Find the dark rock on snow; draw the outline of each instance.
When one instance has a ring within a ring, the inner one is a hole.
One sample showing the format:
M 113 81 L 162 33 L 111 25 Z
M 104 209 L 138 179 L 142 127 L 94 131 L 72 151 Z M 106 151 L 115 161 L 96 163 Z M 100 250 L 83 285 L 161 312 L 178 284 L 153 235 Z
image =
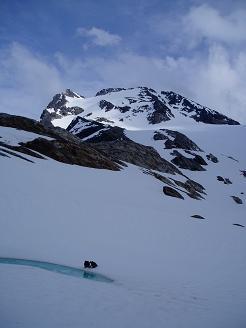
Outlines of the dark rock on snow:
M 213 162 L 214 163 L 218 163 L 219 161 L 217 157 L 210 153 L 211 154 L 206 155 L 207 159 Z
M 203 216 L 195 214 L 195 215 L 190 216 L 193 218 L 201 219 L 205 219 Z
M 180 199 L 184 199 L 184 198 L 178 191 L 173 188 L 168 186 L 164 186 L 163 189 L 164 194 L 168 196 L 175 197 Z
M 169 105 L 176 106 L 181 106 L 181 113 L 185 116 L 187 116 L 187 114 L 196 121 L 205 123 L 210 124 L 222 124 L 235 125 L 239 125 L 239 122 L 229 118 L 226 116 L 214 110 L 208 108 L 197 103 L 182 96 L 171 91 L 164 91 L 160 92 L 165 96 L 167 100 Z
M 184 189 L 187 195 L 192 198 L 197 200 L 204 199 L 203 195 L 206 195 L 204 187 L 198 183 L 190 179 L 189 179 L 184 182 L 179 181 L 175 179 L 172 179 L 175 183 L 178 186 Z
M 196 155 L 192 158 L 188 158 L 186 157 L 176 150 L 171 153 L 175 156 L 171 161 L 171 162 L 179 167 L 179 168 L 186 169 L 193 171 L 205 171 L 205 170 L 202 165 L 204 165 L 205 164 L 201 164 L 201 158 L 203 161 L 203 159 L 200 155 Z M 204 162 L 207 164 L 205 161 Z
M 236 203 L 239 204 L 243 204 L 243 201 L 241 200 L 242 199 L 236 196 L 231 196 Z
M 150 169 L 166 173 L 177 174 L 183 174 L 175 166 L 160 156 L 158 152 L 154 148 L 150 146 L 146 146 L 135 142 L 127 138 L 123 140 L 106 141 L 91 143 L 93 142 L 87 143 L 91 148 L 93 148 L 111 160 L 116 162 L 121 161 L 129 163 L 148 169 Z
M 177 148 L 187 150 L 202 151 L 193 141 L 183 134 L 177 131 L 174 131 L 166 129 L 160 129 L 160 130 L 154 132 L 154 140 L 166 140 L 165 143 L 165 147 L 166 149 L 170 149 Z

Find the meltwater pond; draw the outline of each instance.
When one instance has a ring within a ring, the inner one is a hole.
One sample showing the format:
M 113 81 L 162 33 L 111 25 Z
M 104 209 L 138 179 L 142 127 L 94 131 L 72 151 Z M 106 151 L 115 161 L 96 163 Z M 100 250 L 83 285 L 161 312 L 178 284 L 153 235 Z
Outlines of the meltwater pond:
M 33 260 L 24 259 L 10 258 L 4 258 L 0 257 L 0 264 L 5 264 L 25 266 L 34 267 L 66 275 L 79 278 L 88 279 L 96 281 L 111 283 L 113 280 L 101 274 L 94 272 L 82 269 L 72 267 L 63 265 L 46 262 Z

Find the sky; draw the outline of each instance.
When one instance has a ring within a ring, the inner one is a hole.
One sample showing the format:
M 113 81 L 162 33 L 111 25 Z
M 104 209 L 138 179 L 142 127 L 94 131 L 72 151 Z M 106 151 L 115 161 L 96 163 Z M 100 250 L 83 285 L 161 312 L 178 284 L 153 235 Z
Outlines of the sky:
M 129 0 L 121 1 L 103 0 L 0 0 L 0 112 L 4 112 L 32 117 L 38 119 L 41 113 L 55 94 L 69 88 L 86 97 L 95 95 L 101 88 L 147 86 L 159 90 L 172 90 L 211 108 L 215 109 L 245 124 L 246 120 L 246 0 L 240 0 Z

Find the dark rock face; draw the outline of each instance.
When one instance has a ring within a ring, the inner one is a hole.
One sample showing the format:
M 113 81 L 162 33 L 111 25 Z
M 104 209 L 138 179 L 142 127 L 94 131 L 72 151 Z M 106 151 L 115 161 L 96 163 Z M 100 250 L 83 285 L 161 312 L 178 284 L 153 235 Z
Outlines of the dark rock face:
M 114 105 L 111 103 L 105 100 L 101 100 L 99 103 L 99 106 L 100 108 L 105 110 L 105 112 L 109 111 L 114 108 Z
M 198 183 L 190 179 L 188 179 L 184 182 L 178 180 L 173 178 L 168 178 L 158 173 L 151 170 L 143 170 L 143 173 L 151 175 L 160 181 L 171 187 L 176 190 L 184 193 L 191 198 L 198 200 L 204 199 L 203 195 L 206 195 L 204 187 Z
M 195 215 L 190 216 L 193 218 L 201 219 L 205 219 L 203 216 L 195 214 Z
M 132 108 L 129 106 L 116 106 L 112 104 L 112 103 L 105 100 L 101 100 L 99 103 L 99 107 L 107 112 L 113 109 L 119 110 L 122 113 L 124 113 L 130 110 Z
M 184 116 L 190 115 L 188 116 L 198 122 L 201 122 L 209 124 L 222 124 L 235 125 L 239 125 L 240 123 L 214 110 L 208 108 L 188 99 L 178 94 L 171 92 L 162 91 L 161 94 L 164 95 L 169 105 L 173 107 L 181 108 L 180 111 Z
M 236 196 L 231 196 L 236 203 L 239 204 L 243 204 L 243 203 L 242 199 Z
M 184 182 L 179 181 L 175 179 L 171 179 L 175 182 L 175 184 L 184 189 L 188 196 L 194 199 L 199 200 L 204 199 L 203 195 L 206 195 L 205 190 L 205 188 L 200 184 L 190 179 L 189 179 Z
M 156 124 L 170 120 L 170 118 L 174 116 L 173 115 L 170 109 L 161 98 L 156 95 L 156 91 L 155 90 L 144 87 L 142 87 L 139 96 L 144 98 L 148 97 L 148 101 L 152 104 L 154 110 L 152 113 L 148 114 L 147 118 L 150 124 Z
M 160 132 L 161 131 L 163 131 L 161 130 L 160 131 L 156 131 L 154 133 L 153 139 L 157 141 L 163 140 L 167 140 L 169 138 L 164 134 Z
M 205 170 L 201 164 L 200 165 L 201 160 L 199 155 L 197 155 L 193 158 L 188 158 L 186 157 L 176 150 L 171 154 L 175 156 L 171 161 L 171 162 L 179 167 L 179 168 L 186 169 L 193 171 L 205 171 Z
M 129 140 L 124 133 L 124 129 L 118 127 L 114 127 L 95 121 L 79 117 L 76 117 L 70 124 L 66 130 L 83 140 L 85 139 L 86 142 L 90 142 L 94 143 L 110 141 L 123 140 Z
M 22 145 L 28 148 L 38 152 L 56 160 L 68 164 L 75 164 L 81 166 L 96 168 L 101 168 L 113 170 L 119 170 L 119 166 L 108 159 L 94 149 L 85 144 L 80 143 L 80 144 L 73 143 L 62 140 L 52 140 L 52 141 L 41 138 L 36 139 L 28 142 Z
M 51 120 L 56 119 L 69 115 L 77 115 L 83 112 L 85 110 L 84 109 L 74 106 L 76 107 L 66 107 L 67 102 L 66 97 L 75 98 L 85 98 L 82 96 L 80 96 L 69 89 L 66 90 L 66 91 L 55 95 L 52 100 L 48 105 L 46 109 L 42 112 L 40 119 L 41 122 L 47 126 L 51 126 L 52 125 Z
M 116 110 L 117 108 L 121 113 L 125 113 L 129 111 L 131 108 L 130 106 L 116 106 Z
M 159 131 L 155 131 L 154 136 L 154 140 L 166 140 L 165 143 L 165 147 L 166 149 L 170 149 L 177 148 L 187 150 L 202 151 L 193 141 L 183 134 L 177 131 L 174 131 L 166 129 L 160 129 Z
M 125 140 L 119 140 L 103 142 L 88 143 L 89 146 L 100 152 L 105 156 L 116 162 L 121 161 L 133 164 L 147 169 L 151 169 L 166 173 L 176 174 L 182 174 L 175 166 L 166 160 L 162 158 L 156 150 L 152 147 L 139 144 L 125 137 Z
M 184 197 L 176 190 L 171 187 L 167 186 L 164 186 L 163 189 L 163 193 L 168 196 L 175 197 L 180 199 L 184 199 Z
M 206 155 L 207 159 L 213 162 L 214 163 L 218 163 L 219 161 L 217 157 L 210 153 L 211 154 Z
M 79 95 L 76 93 L 75 93 L 70 89 L 66 89 L 66 91 L 62 93 L 65 94 L 63 95 L 73 98 L 85 98 L 83 96 Z
M 99 122 L 94 121 L 83 118 L 82 118 L 79 116 L 77 116 L 70 124 L 67 128 L 66 130 L 74 135 L 75 135 L 81 139 L 82 140 L 89 137 L 97 132 L 106 129 L 104 128 L 108 128 L 108 126 Z
M 108 94 L 109 93 L 122 91 L 127 89 L 123 88 L 105 88 L 107 89 L 103 89 L 96 93 L 96 96 L 100 96 Z
M 231 180 L 228 178 L 224 178 L 221 176 L 217 176 L 217 180 L 221 182 L 224 182 L 222 183 L 229 185 L 227 184 L 232 184 Z
M 244 225 L 236 223 L 232 224 L 235 226 L 242 227 L 246 227 Z
M 117 127 L 110 127 L 107 129 L 102 130 L 98 135 L 97 135 L 87 139 L 88 142 L 93 143 L 105 142 L 120 141 L 126 141 L 130 140 L 126 137 L 124 133 L 124 129 Z
M 147 117 L 148 120 L 150 124 L 156 124 L 170 120 L 170 116 L 173 116 L 170 109 L 158 99 L 154 101 L 153 105 L 154 109 L 153 113 L 149 114 Z
M 194 156 L 194 159 L 193 157 L 194 161 L 201 165 L 207 165 L 207 162 L 205 161 L 201 155 L 195 154 L 190 152 L 188 153 Z
M 193 192 L 193 190 L 199 193 L 204 194 L 206 195 L 205 190 L 205 189 L 202 185 L 195 181 L 190 179 L 188 179 L 185 183 L 187 187 L 186 188 L 188 191 Z
M 105 157 L 99 152 L 92 148 L 87 144 L 82 143 L 81 140 L 64 130 L 57 128 L 49 128 L 42 125 L 41 123 L 34 120 L 23 117 L 5 114 L 0 114 L 0 126 L 11 127 L 26 131 L 35 133 L 40 135 L 40 137 L 26 143 L 22 143 L 18 146 L 10 146 L 1 142 L 2 147 L 29 155 L 33 157 L 36 157 L 44 159 L 40 154 L 42 154 L 58 161 L 69 164 L 74 164 L 83 166 L 113 170 L 120 170 L 119 165 Z M 49 141 L 46 137 L 49 137 L 53 139 Z

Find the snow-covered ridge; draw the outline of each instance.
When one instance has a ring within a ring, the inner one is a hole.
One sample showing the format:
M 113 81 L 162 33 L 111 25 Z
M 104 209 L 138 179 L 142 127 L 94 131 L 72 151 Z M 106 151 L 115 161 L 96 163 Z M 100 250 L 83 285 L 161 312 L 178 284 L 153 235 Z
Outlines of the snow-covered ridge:
M 104 89 L 98 92 L 95 97 L 86 98 L 68 89 L 66 91 L 56 95 L 43 112 L 40 120 L 46 124 L 50 124 L 64 128 L 67 128 L 71 121 L 78 116 L 105 123 L 113 126 L 117 126 L 131 130 L 143 130 L 193 125 L 197 122 L 211 124 L 222 124 L 235 125 L 239 123 L 214 110 L 210 109 L 173 92 L 162 91 L 158 92 L 153 89 L 145 87 L 139 87 L 135 88 L 114 88 Z

